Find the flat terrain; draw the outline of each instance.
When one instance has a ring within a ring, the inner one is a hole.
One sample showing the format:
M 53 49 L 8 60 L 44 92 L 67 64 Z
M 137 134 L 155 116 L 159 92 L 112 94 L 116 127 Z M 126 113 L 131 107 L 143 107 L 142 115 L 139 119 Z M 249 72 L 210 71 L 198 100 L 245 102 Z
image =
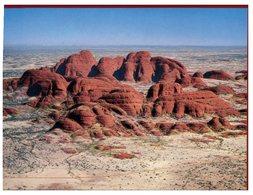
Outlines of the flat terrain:
M 52 143 L 48 144 L 42 141 L 31 140 L 24 142 L 17 142 L 13 144 L 9 139 L 5 140 L 4 144 L 8 149 L 4 151 L 5 160 L 4 181 L 4 189 L 179 189 L 242 189 L 246 189 L 246 137 L 242 136 L 234 138 L 218 138 L 216 140 L 190 133 L 160 137 L 149 136 L 145 137 L 121 138 L 109 138 L 105 140 L 96 140 L 72 144 L 68 144 Z M 120 152 L 126 152 L 135 156 L 133 159 L 117 159 L 113 155 Z M 99 150 L 94 147 L 98 145 L 106 145 L 115 146 L 110 150 Z M 78 152 L 74 154 L 68 154 L 62 151 L 65 148 L 74 148 Z

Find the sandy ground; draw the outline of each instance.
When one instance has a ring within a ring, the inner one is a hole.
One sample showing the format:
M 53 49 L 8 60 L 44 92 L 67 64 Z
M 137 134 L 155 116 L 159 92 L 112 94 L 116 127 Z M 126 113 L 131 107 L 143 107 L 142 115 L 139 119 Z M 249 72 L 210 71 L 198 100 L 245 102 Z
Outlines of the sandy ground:
M 4 189 L 171 189 L 235 189 L 246 189 L 246 137 L 242 136 L 234 138 L 221 138 L 218 140 L 212 140 L 199 135 L 188 133 L 183 134 L 159 137 L 150 136 L 144 137 L 122 138 L 109 138 L 105 140 L 96 140 L 72 144 L 69 146 L 65 144 L 53 143 L 46 143 L 40 140 L 34 144 L 34 141 L 13 144 L 6 139 L 4 145 L 9 149 L 4 151 L 5 159 L 14 146 L 18 159 L 7 159 L 13 162 L 4 168 Z M 125 152 L 136 155 L 131 159 L 117 159 L 112 155 L 120 152 Z M 103 151 L 94 148 L 98 145 L 104 145 L 119 146 L 114 149 Z M 66 154 L 61 149 L 68 147 L 77 148 L 77 153 L 73 154 Z M 13 171 L 15 167 L 16 172 Z
M 159 137 L 149 136 L 143 137 L 121 138 L 109 138 L 105 140 L 88 140 L 84 142 L 65 143 L 53 142 L 49 143 L 40 137 L 46 132 L 37 128 L 36 132 L 30 132 L 10 133 L 4 137 L 4 189 L 171 189 L 169 190 L 178 189 L 246 189 L 246 136 L 242 136 L 229 138 L 223 138 L 216 134 L 211 134 L 216 140 L 210 139 L 205 135 L 201 135 L 186 133 L 175 135 Z M 133 159 L 117 159 L 113 155 L 122 152 L 135 155 Z M 102 151 L 94 148 L 99 145 L 115 146 L 110 150 Z M 63 149 L 72 149 L 77 152 L 73 154 L 65 153 Z

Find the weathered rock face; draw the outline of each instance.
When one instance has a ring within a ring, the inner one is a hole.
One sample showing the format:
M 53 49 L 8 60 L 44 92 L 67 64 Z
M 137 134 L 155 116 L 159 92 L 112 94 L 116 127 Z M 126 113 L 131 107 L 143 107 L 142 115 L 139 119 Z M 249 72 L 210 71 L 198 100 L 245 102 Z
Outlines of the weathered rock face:
M 155 123 L 151 122 L 147 122 L 147 121 L 142 120 L 140 121 L 139 122 L 140 126 L 141 125 L 148 130 L 151 130 L 155 128 Z
M 203 133 L 207 133 L 211 131 L 207 126 L 208 125 L 204 123 L 192 122 L 193 123 L 188 123 L 187 125 L 193 132 L 201 134 Z
M 213 91 L 214 93 L 218 95 L 223 94 L 234 94 L 235 92 L 232 87 L 224 85 L 217 85 L 219 86 L 204 88 L 207 90 Z
M 180 118 L 184 116 L 184 114 L 189 114 L 195 117 L 202 117 L 206 113 L 215 113 L 221 116 L 232 115 L 236 115 L 240 114 L 234 109 L 233 109 L 231 105 L 215 95 L 212 91 L 206 91 L 202 91 L 190 92 L 184 92 L 177 94 L 165 96 L 162 96 L 155 100 L 153 105 L 153 109 L 152 116 L 160 116 L 164 114 L 170 114 L 175 113 L 176 118 Z
M 69 118 L 77 122 L 83 127 L 89 127 L 93 125 L 96 119 L 96 117 L 94 113 L 88 108 L 81 106 L 73 110 L 68 114 L 68 118 Z
M 88 76 L 89 73 L 94 65 L 98 63 L 97 62 L 92 53 L 88 50 L 83 50 L 78 54 L 74 54 L 65 59 L 62 59 L 55 65 L 54 70 L 55 72 L 60 74 L 66 77 L 76 77 L 78 76 L 83 77 Z
M 14 115 L 18 114 L 18 110 L 17 109 L 8 107 L 9 108 L 3 108 L 3 116 Z
M 109 78 L 105 77 L 86 78 L 78 77 L 73 80 L 70 84 L 68 88 L 68 90 L 74 97 L 74 102 L 78 104 L 87 102 L 91 101 L 95 101 L 97 100 L 104 95 L 105 95 L 114 90 L 122 88 L 121 84 L 115 79 L 116 80 L 110 80 Z
M 117 80 L 111 80 L 106 77 L 98 77 L 100 78 L 94 77 L 96 78 L 78 78 L 73 80 L 69 86 L 68 89 L 74 97 L 74 103 L 79 104 L 90 102 L 99 101 L 102 103 L 107 103 L 113 105 L 122 109 L 128 114 L 132 115 L 136 115 L 140 113 L 142 108 L 143 100 L 142 95 L 133 88 L 131 86 L 125 85 L 120 84 Z M 123 112 L 116 108 L 114 109 L 121 112 Z
M 207 133 L 211 131 L 207 126 L 205 123 L 191 122 L 193 123 L 179 123 L 181 122 L 174 124 L 171 128 L 169 132 L 169 134 L 172 134 L 176 132 L 176 133 L 181 132 L 179 133 L 187 132 L 191 132 L 200 134 Z
M 222 70 L 211 70 L 213 71 L 209 71 L 204 74 L 203 77 L 206 78 L 221 80 L 232 80 L 233 78 L 233 77 L 224 71 Z
M 137 115 L 141 113 L 142 109 L 143 99 L 142 95 L 138 92 L 134 90 L 129 88 L 129 89 L 112 90 L 109 94 L 102 96 L 101 99 L 106 101 L 106 102 L 117 106 L 123 109 L 127 114 L 132 115 Z
M 247 70 L 243 70 L 241 71 L 237 71 L 236 73 L 237 75 L 235 77 L 236 80 L 241 80 L 242 79 L 247 80 L 248 78 L 248 71 Z
M 110 78 L 114 77 L 119 80 L 130 81 L 136 81 L 148 83 L 149 82 L 154 81 L 156 82 L 160 80 L 175 81 L 179 82 L 184 85 L 189 85 L 191 81 L 191 78 L 186 69 L 182 64 L 174 60 L 168 58 L 160 57 L 151 57 L 150 53 L 147 51 L 132 52 L 128 54 L 126 58 L 119 56 L 115 58 L 104 57 L 99 60 L 98 64 L 90 51 L 84 50 L 78 54 L 74 54 L 65 59 L 60 60 L 54 67 L 54 71 L 68 78 L 90 76 L 88 77 L 106 76 Z
M 171 80 L 168 81 L 180 80 L 182 78 L 186 78 L 189 76 L 187 71 L 186 67 L 179 62 L 178 61 L 167 58 L 161 57 L 153 57 L 152 60 L 151 60 L 155 67 L 155 72 L 154 76 L 153 81 L 158 81 L 161 79 L 166 80 L 170 78 Z
M 204 74 L 203 72 L 195 72 L 193 75 L 193 77 L 203 78 Z
M 91 71 L 88 76 L 96 76 L 101 75 L 106 76 L 110 76 L 112 77 L 115 72 L 120 68 L 124 60 L 124 57 L 120 56 L 119 56 L 115 58 L 108 57 L 104 57 L 100 59 L 96 67 L 95 65 L 92 71 L 91 69 Z
M 4 90 L 11 86 L 14 90 L 19 86 L 25 86 L 29 87 L 27 94 L 30 96 L 34 96 L 41 97 L 38 106 L 45 106 L 51 104 L 54 99 L 62 99 L 66 97 L 67 92 L 66 88 L 68 84 L 66 80 L 70 81 L 70 85 L 67 90 L 74 95 L 74 102 L 79 103 L 95 101 L 113 90 L 122 89 L 122 85 L 119 84 L 114 77 L 118 78 L 119 80 L 140 81 L 145 82 L 162 80 L 160 82 L 179 82 L 183 85 L 187 85 L 191 83 L 191 78 L 188 74 L 186 69 L 183 65 L 176 61 L 171 59 L 160 57 L 151 58 L 150 53 L 145 51 L 129 53 L 125 61 L 123 57 L 109 58 L 110 57 L 101 58 L 97 66 L 95 66 L 96 61 L 90 51 L 85 50 L 77 54 L 72 55 L 56 64 L 54 68 L 42 68 L 39 70 L 29 70 L 25 72 L 21 79 L 6 80 L 4 84 Z M 165 87 L 166 89 L 160 91 L 158 95 L 169 92 L 167 88 L 169 84 L 162 83 L 161 88 Z M 93 79 L 85 78 L 82 77 L 88 75 L 93 76 L 97 76 Z M 178 84 L 175 84 L 175 90 L 180 90 Z M 129 88 L 128 86 L 124 86 L 124 90 Z M 65 78 L 61 77 L 62 74 Z
M 139 52 L 135 52 L 129 53 L 126 59 L 121 68 L 118 72 L 115 73 L 116 78 L 120 80 L 133 81 L 137 81 L 150 82 L 153 72 L 153 68 L 150 62 L 151 58 L 151 56 L 149 52 L 145 51 L 141 51 Z
M 160 123 L 156 123 L 155 127 L 156 125 L 156 129 L 157 128 L 165 135 L 169 135 L 172 127 L 174 126 L 174 123 L 168 122 L 158 122 Z
M 160 122 L 155 124 L 155 126 L 152 122 L 148 122 L 140 121 L 139 123 L 148 130 L 149 133 L 155 132 L 159 132 L 159 135 L 168 135 L 180 133 L 190 132 L 199 134 L 203 134 L 214 131 L 215 132 L 222 131 L 226 129 L 230 129 L 239 128 L 232 125 L 224 118 L 220 118 L 216 117 L 209 122 L 208 123 L 202 122 L 178 122 L 174 123 L 166 122 Z M 216 124 L 214 126 L 213 122 L 214 123 Z M 217 125 L 218 122 L 218 127 Z
M 231 129 L 236 128 L 228 122 L 225 118 L 215 117 L 214 117 L 207 123 L 208 125 L 213 131 L 217 132 L 224 131 L 227 127 L 227 129 Z
M 174 95 L 176 93 L 181 93 L 182 91 L 182 86 L 180 84 L 171 82 L 160 82 L 150 87 L 147 94 L 147 99 L 151 101 L 155 100 L 159 97 L 164 96 Z
M 133 52 L 129 54 L 125 60 L 120 68 L 113 74 L 118 80 L 133 81 L 138 81 L 147 83 L 152 81 L 156 82 L 162 80 L 170 81 L 175 82 L 176 80 L 181 83 L 186 85 L 190 85 L 190 77 L 187 72 L 187 69 L 180 63 L 174 60 L 168 58 L 160 57 L 151 57 L 150 53 L 146 51 L 141 51 L 139 52 Z
M 58 128 L 63 129 L 63 130 L 72 132 L 79 131 L 83 131 L 83 130 L 82 126 L 75 121 L 68 118 L 66 118 L 61 120 L 60 120 L 56 122 L 53 128 L 53 129 Z
M 201 89 L 206 87 L 208 85 L 199 77 L 192 77 L 192 78 L 191 82 L 193 87 Z
M 147 134 L 144 128 L 134 121 L 128 120 L 123 120 L 116 122 L 115 117 L 110 110 L 98 104 L 88 105 L 81 105 L 71 110 L 67 113 L 65 117 L 56 122 L 52 129 L 54 131 L 60 129 L 67 132 L 71 133 L 71 136 L 75 138 L 78 137 L 87 138 L 91 137 L 100 138 L 114 136 L 135 136 L 133 135 L 142 136 Z M 115 114 L 119 116 L 121 114 Z
M 105 127 L 110 128 L 111 128 L 116 125 L 114 118 L 111 113 L 110 111 L 103 107 L 94 107 L 93 110 L 93 112 L 97 115 L 96 118 L 99 123 Z
M 61 100 L 63 100 L 67 95 L 67 90 L 68 82 L 60 75 L 51 71 L 51 70 L 47 68 L 44 68 L 40 69 L 32 69 L 25 72 L 19 80 L 18 82 L 18 86 L 20 87 L 24 87 L 24 86 L 28 87 L 27 94 L 29 96 L 35 96 L 40 98 L 40 102 L 41 106 L 45 106 L 51 103 L 52 99 Z

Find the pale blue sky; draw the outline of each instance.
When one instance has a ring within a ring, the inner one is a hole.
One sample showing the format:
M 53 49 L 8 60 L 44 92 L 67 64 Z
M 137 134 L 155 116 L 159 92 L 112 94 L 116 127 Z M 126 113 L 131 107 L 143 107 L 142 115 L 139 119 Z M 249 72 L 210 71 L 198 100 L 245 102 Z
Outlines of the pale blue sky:
M 4 31 L 4 42 L 5 46 L 10 45 L 204 45 L 222 45 L 226 46 L 233 45 L 238 45 L 243 46 L 247 44 L 247 8 L 130 8 L 105 8 L 101 9 L 97 8 L 30 8 L 15 9 L 5 8 Z

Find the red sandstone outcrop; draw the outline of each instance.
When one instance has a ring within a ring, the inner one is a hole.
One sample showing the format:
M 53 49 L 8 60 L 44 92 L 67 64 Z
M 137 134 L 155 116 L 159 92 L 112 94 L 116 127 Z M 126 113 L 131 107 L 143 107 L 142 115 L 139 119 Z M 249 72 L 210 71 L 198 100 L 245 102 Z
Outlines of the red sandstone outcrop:
M 190 123 L 177 123 L 173 126 L 172 127 L 169 133 L 171 133 L 169 134 L 176 132 L 174 131 L 179 132 L 191 132 L 201 134 L 207 133 L 211 131 L 208 127 L 206 123 L 196 122 L 192 122 Z
M 88 127 L 92 126 L 95 122 L 96 121 L 96 117 L 94 113 L 88 108 L 86 107 L 81 106 L 71 111 L 70 112 L 67 117 L 70 119 L 71 119 L 77 122 L 83 127 Z
M 113 76 L 113 75 L 121 66 L 124 60 L 124 57 L 120 56 L 119 56 L 115 58 L 108 57 L 104 57 L 100 59 L 97 65 L 98 66 L 95 66 L 93 70 L 92 69 L 89 76 L 96 76 L 100 75 L 109 76 Z
M 221 132 L 221 136 L 225 138 L 234 137 L 242 136 L 243 135 L 247 135 L 247 132 L 245 131 L 224 131 L 226 132 Z
M 155 116 L 160 116 L 164 114 L 170 114 L 175 113 L 176 118 L 180 118 L 184 116 L 184 114 L 189 114 L 195 117 L 202 117 L 206 113 L 215 113 L 221 116 L 232 115 L 236 115 L 240 114 L 234 109 L 233 109 L 231 105 L 215 95 L 213 92 L 209 91 L 201 90 L 203 91 L 189 92 L 184 92 L 177 94 L 165 96 L 160 97 L 154 101 L 152 115 Z
M 99 145 L 95 146 L 95 149 L 100 150 L 109 150 L 113 149 L 113 146 L 105 145 Z
M 14 115 L 18 114 L 18 110 L 16 108 L 12 108 L 8 107 L 9 108 L 3 108 L 3 116 Z
M 147 94 L 147 99 L 151 101 L 155 100 L 159 97 L 163 96 L 167 96 L 172 95 L 176 93 L 181 93 L 182 91 L 182 86 L 180 84 L 171 82 L 160 82 L 150 87 Z
M 184 85 L 190 85 L 190 77 L 188 73 L 186 68 L 180 63 L 174 60 L 168 58 L 160 57 L 151 57 L 150 53 L 146 51 L 142 51 L 138 52 L 133 52 L 128 54 L 121 67 L 116 71 L 112 74 L 119 80 L 132 81 L 138 81 L 147 83 L 148 82 L 154 81 L 156 82 L 161 80 L 166 81 L 179 82 Z
M 56 73 L 50 71 L 50 69 L 44 68 L 42 69 L 32 69 L 25 72 L 19 80 L 18 82 L 18 86 L 20 87 L 24 87 L 24 86 L 28 87 L 27 94 L 29 96 L 35 96 L 41 98 L 40 100 L 40 104 L 44 106 L 44 104 L 47 105 L 51 103 L 53 99 L 59 100 L 63 100 L 67 95 L 67 90 L 68 82 L 60 75 Z
M 76 77 L 78 76 L 83 77 L 88 76 L 92 68 L 97 62 L 92 53 L 88 50 L 83 50 L 78 54 L 74 54 L 64 59 L 62 59 L 55 65 L 54 70 L 55 72 L 60 74 L 66 77 Z
M 53 68 L 45 68 L 30 70 L 26 71 L 21 78 L 9 81 L 6 80 L 4 87 L 7 88 L 11 85 L 13 89 L 16 89 L 17 85 L 21 87 L 26 86 L 28 87 L 27 95 L 31 96 L 35 96 L 39 98 L 39 101 L 32 104 L 35 106 L 47 106 L 51 104 L 56 100 L 62 100 L 67 98 L 67 91 L 71 93 L 74 101 L 73 101 L 68 97 L 67 103 L 71 105 L 71 102 L 78 104 L 96 101 L 101 98 L 106 102 L 115 105 L 124 110 L 129 114 L 136 114 L 141 112 L 142 103 L 143 101 L 140 94 L 131 87 L 126 85 L 121 85 L 113 76 L 117 77 L 118 73 L 123 73 L 123 80 L 139 81 L 148 82 L 153 80 L 156 81 L 161 80 L 158 92 L 154 90 L 154 95 L 160 96 L 169 93 L 171 86 L 170 82 L 173 82 L 175 93 L 178 93 L 182 90 L 180 84 L 174 82 L 180 82 L 183 86 L 191 84 L 191 78 L 187 72 L 186 68 L 180 63 L 171 59 L 160 57 L 151 57 L 149 52 L 142 51 L 140 52 L 131 52 L 123 63 L 123 57 L 109 58 L 102 58 L 96 67 L 97 72 L 97 76 L 93 78 L 83 78 L 82 76 L 87 75 L 88 71 L 93 71 L 91 70 L 96 61 L 90 51 L 82 51 L 78 54 L 74 54 L 63 60 Z M 118 98 L 119 94 L 122 98 L 122 102 L 119 103 L 112 99 Z M 66 79 L 70 81 L 70 84 L 63 78 L 60 74 L 64 75 Z M 158 97 L 151 97 L 154 99 Z
M 203 72 L 196 72 L 192 75 L 194 76 L 192 77 L 203 78 L 204 74 Z
M 233 78 L 233 77 L 224 71 L 222 70 L 211 70 L 213 71 L 209 71 L 204 74 L 203 77 L 206 78 L 221 80 L 232 80 Z
M 214 118 L 207 123 L 209 127 L 213 130 L 217 132 L 224 131 L 227 127 L 227 129 L 231 129 L 236 128 L 228 122 L 225 118 L 213 117 Z
M 174 125 L 174 123 L 166 122 L 159 122 L 161 123 L 156 123 L 156 127 L 160 129 L 161 133 L 162 131 L 164 135 L 168 135 L 169 134 L 171 129 Z
M 120 159 L 130 159 L 135 158 L 135 155 L 122 152 L 114 154 L 114 157 Z
M 178 123 L 163 122 L 155 123 L 151 121 L 146 121 L 142 120 L 136 121 L 131 118 L 126 117 L 122 120 L 120 120 L 120 123 L 116 122 L 115 118 L 109 110 L 103 107 L 95 105 L 90 105 L 88 106 L 79 106 L 69 111 L 66 117 L 57 121 L 53 128 L 54 129 L 58 130 L 58 127 L 64 131 L 71 133 L 71 137 L 76 137 L 80 136 L 84 138 L 94 137 L 99 139 L 104 137 L 117 136 L 143 136 L 148 134 L 152 134 L 156 136 L 169 135 L 175 133 L 180 133 L 189 132 L 201 134 L 210 132 L 212 130 L 216 132 L 222 131 L 226 129 L 232 129 L 237 128 L 230 124 L 225 118 L 221 118 L 215 117 L 208 123 L 194 122 L 186 123 L 188 122 L 176 122 Z M 98 128 L 97 124 L 104 126 L 104 128 Z M 105 117 L 101 121 L 100 117 Z
M 96 78 L 98 77 L 92 78 L 85 78 L 80 77 L 73 79 L 68 87 L 68 91 L 74 96 L 74 102 L 78 104 L 97 100 L 104 95 L 105 95 L 112 91 L 112 90 L 119 89 L 123 87 L 116 79 L 112 80 L 106 77 L 102 77 Z
M 207 133 L 211 131 L 210 130 L 207 126 L 207 124 L 203 123 L 195 122 L 191 122 L 193 123 L 188 123 L 187 125 L 193 132 L 201 134 L 203 133 Z
M 135 135 L 140 136 L 147 134 L 144 128 L 136 122 L 129 120 L 123 120 L 117 123 L 114 116 L 113 116 L 111 111 L 104 107 L 96 105 L 97 104 L 91 105 L 88 104 L 88 106 L 84 105 L 81 105 L 69 111 L 65 117 L 56 122 L 52 130 L 59 128 L 65 130 L 63 131 L 72 132 L 72 137 L 80 136 L 84 138 L 94 137 L 97 138 L 102 138 L 105 136 L 109 137 L 112 136 L 131 136 Z M 98 128 L 97 124 L 99 124 L 105 128 Z
M 242 79 L 247 80 L 248 78 L 248 71 L 247 70 L 243 70 L 241 71 L 237 71 L 236 73 L 237 75 L 235 77 L 236 80 L 241 80 Z
M 113 112 L 119 115 L 126 116 L 127 115 L 126 111 L 125 111 L 121 108 L 118 106 L 111 104 L 103 102 L 101 102 L 100 105 L 109 110 L 112 112 Z
M 182 132 L 180 133 L 185 132 L 189 132 L 190 130 L 190 129 L 187 125 L 186 123 L 179 123 L 181 122 L 174 124 L 172 128 L 171 129 L 170 133 L 178 132 Z
M 79 104 L 90 102 L 98 101 L 102 103 L 114 105 L 115 110 L 117 110 L 123 114 L 123 112 L 116 107 L 118 107 L 126 112 L 127 114 L 134 115 L 140 114 L 142 109 L 143 99 L 142 95 L 133 88 L 131 86 L 125 85 L 120 84 L 117 80 L 111 80 L 107 77 L 83 78 L 80 77 L 73 80 L 69 85 L 68 89 L 74 96 L 74 103 Z M 104 117 L 100 117 L 101 120 Z M 109 105 L 106 106 L 110 107 Z
M 208 85 L 199 77 L 192 77 L 191 82 L 193 87 L 201 89 L 206 87 Z
M 83 131 L 83 127 L 74 120 L 67 118 L 60 120 L 56 122 L 53 128 L 53 129 L 58 128 L 68 131 L 74 132 L 79 130 Z
M 132 115 L 139 115 L 142 111 L 143 99 L 142 95 L 138 92 L 134 90 L 129 88 L 130 89 L 124 89 L 114 90 L 100 98 L 100 99 L 105 101 L 106 102 L 117 106 L 124 110 L 127 114 Z
M 147 51 L 132 52 L 128 54 L 126 58 L 119 56 L 115 58 L 104 57 L 99 60 L 98 64 L 90 51 L 84 50 L 78 54 L 74 54 L 65 59 L 61 59 L 54 67 L 54 71 L 66 77 L 67 79 L 77 77 L 83 77 L 87 76 L 92 77 L 101 75 L 106 76 L 112 78 L 112 75 L 119 80 L 130 81 L 134 81 L 147 82 L 163 80 L 170 81 L 176 81 L 184 85 L 189 85 L 191 82 L 191 78 L 186 69 L 185 66 L 178 62 L 178 61 L 167 58 L 161 57 L 151 57 L 150 53 Z
M 219 86 L 205 88 L 205 90 L 209 90 L 214 92 L 214 93 L 218 95 L 225 94 L 234 94 L 235 92 L 232 87 L 224 85 L 217 85 Z
M 209 71 L 204 74 L 199 72 L 190 77 L 186 68 L 180 63 L 172 59 L 161 57 L 151 57 L 150 53 L 143 51 L 130 53 L 125 60 L 123 57 L 110 58 L 108 57 L 101 58 L 98 64 L 92 54 L 88 51 L 81 51 L 80 54 L 75 54 L 67 58 L 62 60 L 53 68 L 45 68 L 29 70 L 25 72 L 21 78 L 8 79 L 4 81 L 4 90 L 12 89 L 15 90 L 19 87 L 28 87 L 27 95 L 35 96 L 39 99 L 30 104 L 34 106 L 43 106 L 54 105 L 55 100 L 59 103 L 59 107 L 51 107 L 59 111 L 49 114 L 49 117 L 57 121 L 52 129 L 54 131 L 58 129 L 68 132 L 73 139 L 78 137 L 87 138 L 94 137 L 100 139 L 106 136 L 140 136 L 151 134 L 157 136 L 164 135 L 168 135 L 174 132 L 183 132 L 206 133 L 212 130 L 217 131 L 234 128 L 230 123 L 223 118 L 213 118 L 208 124 L 195 122 L 189 123 L 178 122 L 174 124 L 169 121 L 156 123 L 149 119 L 150 116 L 158 117 L 164 114 L 175 114 L 176 118 L 180 118 L 187 114 L 196 117 L 202 117 L 205 113 L 216 114 L 221 117 L 229 115 L 237 115 L 240 113 L 232 108 L 230 104 L 220 98 L 215 94 L 221 94 L 234 93 L 233 89 L 227 86 L 207 87 L 201 78 L 211 78 L 224 80 L 231 79 L 231 76 L 222 71 Z M 117 80 L 148 82 L 154 81 L 158 82 L 149 88 L 146 99 L 144 99 L 142 94 L 129 85 L 122 84 Z M 205 88 L 209 90 L 203 90 L 188 92 L 183 92 L 183 87 L 190 85 L 201 89 Z M 246 94 L 236 94 L 241 98 L 245 98 Z M 4 115 L 7 115 L 9 111 L 4 108 Z M 144 120 L 140 120 L 139 117 L 149 118 Z M 245 108 L 240 112 L 245 113 Z M 136 116 L 134 120 L 132 116 Z
M 155 123 L 142 120 L 140 121 L 138 121 L 140 125 L 142 125 L 145 129 L 150 130 L 154 129 L 156 124 Z
M 152 66 L 150 62 L 151 60 L 151 56 L 149 52 L 145 51 L 141 51 L 139 52 L 135 52 L 129 53 L 121 68 L 115 75 L 119 80 L 133 81 L 137 81 L 150 82 L 154 71 Z
M 106 109 L 102 107 L 94 107 L 93 110 L 97 116 L 96 117 L 97 121 L 102 125 L 105 127 L 111 128 L 112 127 L 115 125 L 115 121 L 113 116 L 112 115 L 109 111 L 109 110 Z

